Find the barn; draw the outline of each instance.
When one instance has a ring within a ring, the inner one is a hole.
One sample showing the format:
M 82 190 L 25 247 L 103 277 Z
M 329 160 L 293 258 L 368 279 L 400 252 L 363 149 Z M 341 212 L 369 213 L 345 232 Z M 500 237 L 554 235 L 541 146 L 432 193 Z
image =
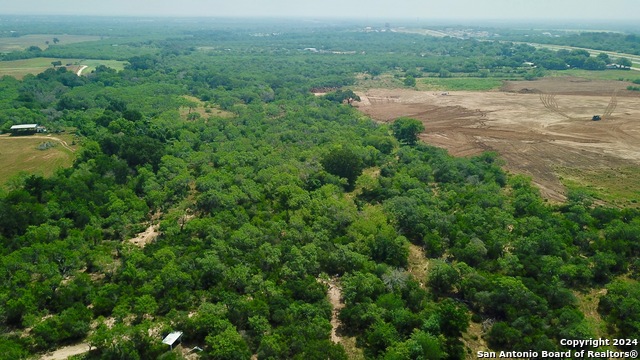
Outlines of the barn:
M 17 124 L 19 125 L 14 125 L 10 127 L 11 134 L 14 135 L 26 135 L 46 132 L 46 128 L 37 124 Z

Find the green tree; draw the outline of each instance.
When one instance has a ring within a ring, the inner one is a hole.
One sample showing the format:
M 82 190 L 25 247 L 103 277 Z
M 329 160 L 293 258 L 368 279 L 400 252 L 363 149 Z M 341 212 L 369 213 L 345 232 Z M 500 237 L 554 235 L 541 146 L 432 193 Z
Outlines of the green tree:
M 321 162 L 325 170 L 330 174 L 338 176 L 347 180 L 347 189 L 353 189 L 357 178 L 361 175 L 364 165 L 361 157 L 352 150 L 348 148 L 341 147 L 331 151 L 322 158 Z
M 206 337 L 206 342 L 209 348 L 207 352 L 212 359 L 219 360 L 243 360 L 250 359 L 252 354 L 248 346 L 240 334 L 236 330 L 234 327 L 229 327 L 222 332 L 214 335 L 210 335 Z
M 430 270 L 428 274 L 428 283 L 431 289 L 436 295 L 441 296 L 451 293 L 460 280 L 460 276 L 455 268 L 448 263 L 438 260 L 433 260 L 431 263 Z
M 600 53 L 595 57 L 600 60 L 601 60 L 606 64 L 610 64 L 611 62 L 610 58 L 609 57 L 606 53 Z
M 583 67 L 586 70 L 604 70 L 606 67 L 606 62 L 599 58 L 594 57 L 590 57 L 585 60 Z
M 416 80 L 413 76 L 407 75 L 409 76 L 406 76 L 403 82 L 405 86 L 410 87 L 415 87 L 416 85 Z
M 424 125 L 418 120 L 410 118 L 403 117 L 395 120 L 391 127 L 395 137 L 401 142 L 406 144 L 411 145 L 415 144 L 418 140 L 418 135 L 425 130 Z
M 623 67 L 623 68 L 628 69 L 632 67 L 633 65 L 633 64 L 628 58 L 624 57 L 620 57 L 617 62 L 619 63 L 617 64 Z

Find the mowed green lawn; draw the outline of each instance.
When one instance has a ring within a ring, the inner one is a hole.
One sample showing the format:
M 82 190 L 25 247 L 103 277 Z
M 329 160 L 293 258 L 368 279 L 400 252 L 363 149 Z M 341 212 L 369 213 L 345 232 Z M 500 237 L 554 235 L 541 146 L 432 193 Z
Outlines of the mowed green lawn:
M 75 154 L 61 145 L 58 141 L 32 137 L 28 136 L 18 137 L 11 137 L 7 135 L 0 135 L 0 187 L 5 186 L 8 180 L 21 173 L 35 174 L 43 176 L 50 176 L 59 168 L 67 167 L 72 165 Z M 54 147 L 44 150 L 38 150 L 38 146 L 46 142 L 54 143 Z
M 89 59 L 85 60 L 77 59 L 40 58 L 34 58 L 32 59 L 28 59 L 9 61 L 0 61 L 0 77 L 6 75 L 21 79 L 28 74 L 38 74 L 52 67 L 52 62 L 57 61 L 61 61 L 63 65 L 72 64 L 72 68 L 74 69 L 84 65 L 88 66 L 83 72 L 83 74 L 87 74 L 94 70 L 98 66 L 103 65 L 114 69 L 118 71 L 124 69 L 126 62 L 113 60 L 101 60 Z
M 0 53 L 5 53 L 15 51 L 24 50 L 32 46 L 37 46 L 44 50 L 49 46 L 53 46 L 54 44 L 53 38 L 57 38 L 60 45 L 74 43 L 100 40 L 101 36 L 77 35 L 66 35 L 44 34 L 35 34 L 31 35 L 25 35 L 18 37 L 6 37 L 0 38 Z M 46 43 L 48 40 L 49 44 Z

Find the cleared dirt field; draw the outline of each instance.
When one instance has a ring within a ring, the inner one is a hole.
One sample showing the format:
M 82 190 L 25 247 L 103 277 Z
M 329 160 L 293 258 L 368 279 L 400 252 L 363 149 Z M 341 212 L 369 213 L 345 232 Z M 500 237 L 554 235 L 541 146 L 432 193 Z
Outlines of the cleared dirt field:
M 400 89 L 371 89 L 358 94 L 362 100 L 357 106 L 362 112 L 381 122 L 389 122 L 401 116 L 409 116 L 423 121 L 427 130 L 421 137 L 427 143 L 444 148 L 455 156 L 470 156 L 486 151 L 496 151 L 506 162 L 507 171 L 530 175 L 545 197 L 559 202 L 565 199 L 566 191 L 559 178 L 557 169 L 581 169 L 611 171 L 620 168 L 640 165 L 640 93 L 624 90 L 630 83 L 619 81 L 588 80 L 568 77 L 526 81 L 506 82 L 500 91 L 480 92 L 422 92 Z M 629 179 L 629 184 L 640 192 L 640 179 Z M 591 121 L 592 115 L 605 115 L 601 121 Z

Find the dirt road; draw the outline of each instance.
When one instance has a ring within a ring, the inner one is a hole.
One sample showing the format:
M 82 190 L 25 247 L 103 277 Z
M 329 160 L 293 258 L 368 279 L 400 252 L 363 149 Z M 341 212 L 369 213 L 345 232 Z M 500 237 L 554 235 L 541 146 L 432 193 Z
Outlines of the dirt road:
M 73 345 L 61 348 L 57 350 L 50 354 L 44 356 L 39 360 L 65 360 L 72 356 L 82 354 L 90 351 L 90 345 L 87 343 L 81 343 L 79 344 Z
M 344 308 L 344 304 L 341 301 L 341 295 L 342 297 L 341 288 L 339 282 L 335 277 L 330 280 L 324 280 L 318 279 L 319 282 L 328 286 L 329 287 L 328 294 L 329 301 L 333 308 L 332 313 L 331 324 L 332 328 L 331 333 L 331 338 L 332 342 L 336 343 L 340 343 L 342 341 L 342 337 L 337 334 L 337 332 L 341 324 L 341 323 L 338 317 L 341 309 Z
M 87 68 L 89 67 L 85 65 L 84 65 L 82 66 L 81 66 L 77 72 L 77 76 L 81 76 L 82 72 L 83 71 Z
M 29 136 L 14 136 L 2 135 L 1 137 L 0 135 L 0 140 L 19 140 L 38 139 L 51 140 L 59 142 L 64 148 L 72 152 L 75 152 L 76 150 L 70 147 L 67 142 L 59 138 L 52 136 L 33 135 Z

